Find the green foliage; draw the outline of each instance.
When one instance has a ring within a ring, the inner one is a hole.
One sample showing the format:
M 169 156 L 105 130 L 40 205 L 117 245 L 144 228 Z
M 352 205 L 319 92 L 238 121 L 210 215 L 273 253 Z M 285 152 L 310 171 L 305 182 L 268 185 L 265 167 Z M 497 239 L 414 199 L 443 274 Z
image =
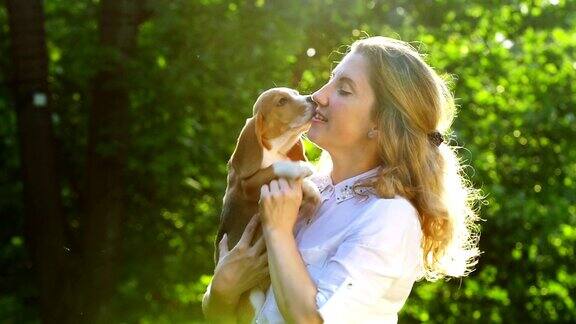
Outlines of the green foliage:
M 461 110 L 453 127 L 473 183 L 488 196 L 482 209 L 482 255 L 476 270 L 468 278 L 431 283 L 418 282 L 400 317 L 400 322 L 564 323 L 576 321 L 575 295 L 576 189 L 575 109 L 576 97 L 576 3 L 572 1 L 465 1 L 461 0 L 397 1 L 220 1 L 148 0 L 152 16 L 140 26 L 137 54 L 126 64 L 128 72 L 124 81 L 131 86 L 131 140 L 128 165 L 128 194 L 122 278 L 111 306 L 119 322 L 162 323 L 201 321 L 200 301 L 213 269 L 213 241 L 226 180 L 226 161 L 260 91 L 275 86 L 291 86 L 307 94 L 321 86 L 328 78 L 331 67 L 352 40 L 368 34 L 389 36 L 411 41 L 428 54 L 427 61 L 439 71 L 457 76 L 453 87 Z M 97 46 L 98 1 L 55 1 L 46 1 L 50 79 L 64 200 L 72 237 L 77 236 L 80 222 L 78 196 L 82 181 L 91 80 L 103 54 Z M 8 94 L 9 55 L 0 55 L 3 72 L 0 89 L 0 213 L 0 273 L 11 280 L 0 283 L 0 320 L 33 322 L 35 287 L 29 282 L 23 233 L 16 118 Z M 8 54 L 7 15 L 3 7 L 0 11 L 0 51 Z M 316 160 L 319 152 L 307 143 L 308 156 Z

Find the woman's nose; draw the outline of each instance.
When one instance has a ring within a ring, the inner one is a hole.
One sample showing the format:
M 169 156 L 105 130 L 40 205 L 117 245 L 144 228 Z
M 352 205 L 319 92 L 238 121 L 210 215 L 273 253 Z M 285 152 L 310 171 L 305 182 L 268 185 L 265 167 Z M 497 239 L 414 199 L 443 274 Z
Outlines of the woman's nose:
M 317 105 L 322 106 L 327 106 L 328 102 L 327 97 L 325 93 L 325 90 L 326 86 L 324 86 L 318 90 L 311 95 L 310 97 Z

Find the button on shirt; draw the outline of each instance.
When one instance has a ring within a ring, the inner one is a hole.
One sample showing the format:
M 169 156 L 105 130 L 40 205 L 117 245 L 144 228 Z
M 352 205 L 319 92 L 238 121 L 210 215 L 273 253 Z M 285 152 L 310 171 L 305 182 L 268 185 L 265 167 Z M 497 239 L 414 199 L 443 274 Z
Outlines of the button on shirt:
M 421 243 L 422 233 L 417 212 L 409 201 L 399 196 L 389 199 L 378 198 L 371 189 L 360 189 L 360 195 L 354 193 L 353 186 L 356 182 L 377 176 L 379 169 L 378 167 L 334 185 L 329 174 L 311 176 L 311 180 L 317 185 L 322 195 L 322 201 L 319 210 L 310 220 L 300 219 L 295 226 L 295 236 L 299 251 L 311 278 L 317 286 L 316 305 L 319 313 L 325 323 L 397 323 L 397 315 L 408 297 L 414 282 L 423 275 L 423 267 Z M 276 303 L 271 285 L 266 294 L 265 302 L 255 318 L 254 323 L 285 323 Z

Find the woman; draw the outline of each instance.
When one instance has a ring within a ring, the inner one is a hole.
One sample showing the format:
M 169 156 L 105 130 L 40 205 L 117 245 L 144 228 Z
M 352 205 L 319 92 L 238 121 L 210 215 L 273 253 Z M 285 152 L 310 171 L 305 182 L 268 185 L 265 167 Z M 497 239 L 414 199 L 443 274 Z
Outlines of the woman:
M 479 197 L 461 177 L 459 161 L 450 146 L 443 142 L 441 133 L 445 133 L 453 120 L 455 109 L 453 98 L 445 83 L 411 46 L 401 41 L 383 37 L 374 37 L 355 42 L 348 53 L 334 70 L 329 82 L 312 95 L 318 112 L 308 133 L 309 139 L 329 154 L 333 166 L 329 173 L 315 175 L 313 179 L 322 193 L 322 206 L 311 219 L 298 219 L 298 208 L 302 198 L 300 183 L 281 179 L 261 188 L 260 215 L 263 237 L 253 245 L 249 245 L 257 220 L 252 221 L 239 245 L 229 252 L 224 250 L 217 266 L 211 287 L 205 296 L 203 308 L 208 318 L 224 318 L 232 313 L 239 295 L 269 274 L 271 283 L 264 305 L 256 317 L 257 323 L 322 323 L 396 323 L 398 313 L 405 302 L 415 281 L 423 277 L 432 280 L 447 276 L 463 276 L 469 273 L 478 254 L 475 222 L 477 218 L 470 205 Z

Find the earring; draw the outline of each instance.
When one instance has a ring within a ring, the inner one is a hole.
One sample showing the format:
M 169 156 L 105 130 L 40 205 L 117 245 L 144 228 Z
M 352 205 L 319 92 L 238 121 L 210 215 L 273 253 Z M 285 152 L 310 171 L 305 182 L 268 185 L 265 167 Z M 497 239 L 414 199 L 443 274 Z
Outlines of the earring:
M 373 138 L 375 137 L 376 133 L 377 132 L 375 128 L 373 129 L 371 129 L 368 133 L 368 138 L 372 139 Z

